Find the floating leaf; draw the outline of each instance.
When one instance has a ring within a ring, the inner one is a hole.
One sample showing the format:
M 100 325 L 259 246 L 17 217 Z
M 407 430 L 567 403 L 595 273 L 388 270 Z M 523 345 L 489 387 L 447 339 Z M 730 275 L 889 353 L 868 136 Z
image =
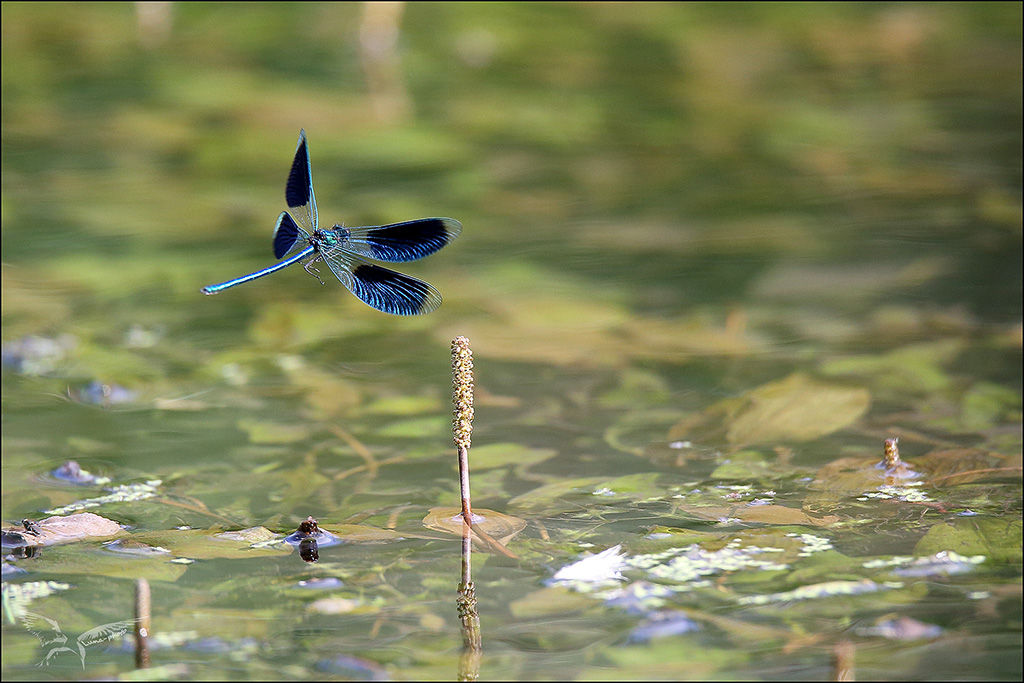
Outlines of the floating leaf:
M 1007 466 L 1000 456 L 978 449 L 963 448 L 934 451 L 919 459 L 920 466 L 928 470 L 930 480 L 938 486 L 947 486 L 985 479 L 1004 477 L 1021 477 L 1020 467 Z
M 169 555 L 170 551 L 164 547 L 151 545 L 133 538 L 131 539 L 120 539 L 103 544 L 105 549 L 111 552 L 127 555 L 142 556 L 165 555 Z
M 744 522 L 780 525 L 800 525 L 823 526 L 836 523 L 840 519 L 835 516 L 828 516 L 817 518 L 809 516 L 801 510 L 778 505 L 748 505 L 738 511 L 737 517 Z
M 37 547 L 46 546 L 91 538 L 105 538 L 118 534 L 123 528 L 116 522 L 93 513 L 81 512 L 63 517 L 54 516 L 34 522 L 27 520 L 22 526 L 4 529 L 4 544 L 19 547 Z M 18 542 L 13 542 L 17 536 Z
M 217 533 L 207 529 L 180 529 L 164 530 L 135 534 L 133 538 L 170 549 L 176 556 L 197 559 L 229 559 L 263 557 L 270 555 L 281 555 L 290 553 L 292 548 L 283 544 L 268 544 L 267 542 L 280 536 L 265 528 L 259 526 L 241 530 Z
M 480 515 L 475 510 L 472 516 L 473 526 L 471 535 L 473 546 L 479 550 L 496 553 L 513 558 L 517 557 L 505 548 L 506 544 L 525 527 L 526 521 L 480 508 Z M 463 537 L 466 530 L 460 508 L 432 508 L 422 523 L 429 528 Z
M 857 457 L 846 457 L 830 462 L 818 470 L 814 481 L 809 486 L 811 493 L 805 498 L 804 509 L 816 512 L 834 508 L 842 503 L 844 499 L 879 490 L 880 487 L 904 484 L 920 477 L 918 471 L 908 464 L 901 461 L 896 468 L 886 469 L 880 459 Z
M 257 526 L 239 530 L 223 532 L 214 536 L 215 539 L 244 542 L 252 544 L 266 541 L 274 538 L 278 535 L 263 526 Z
M 491 510 L 476 507 L 473 511 L 473 526 L 495 539 L 504 546 L 527 526 L 526 520 Z M 424 526 L 434 530 L 452 534 L 462 537 L 464 523 L 461 508 L 449 507 L 436 507 L 430 509 L 423 521 Z

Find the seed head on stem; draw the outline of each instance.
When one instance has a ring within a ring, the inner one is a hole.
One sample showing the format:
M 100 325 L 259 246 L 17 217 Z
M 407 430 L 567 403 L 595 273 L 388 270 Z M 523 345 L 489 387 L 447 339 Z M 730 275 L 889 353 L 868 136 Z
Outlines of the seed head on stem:
M 455 445 L 461 449 L 469 450 L 471 444 L 472 424 L 474 415 L 473 400 L 473 360 L 468 338 L 460 336 L 453 340 L 451 348 L 452 352 L 453 392 L 454 417 L 453 422 L 453 436 Z

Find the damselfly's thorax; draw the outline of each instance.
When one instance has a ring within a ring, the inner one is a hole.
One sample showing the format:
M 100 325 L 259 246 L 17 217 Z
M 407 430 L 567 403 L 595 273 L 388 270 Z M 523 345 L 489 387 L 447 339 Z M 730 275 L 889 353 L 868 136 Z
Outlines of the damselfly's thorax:
M 331 251 L 345 246 L 349 239 L 350 233 L 348 229 L 336 224 L 332 229 L 327 229 L 317 228 L 313 233 L 309 241 L 313 245 L 320 251 Z

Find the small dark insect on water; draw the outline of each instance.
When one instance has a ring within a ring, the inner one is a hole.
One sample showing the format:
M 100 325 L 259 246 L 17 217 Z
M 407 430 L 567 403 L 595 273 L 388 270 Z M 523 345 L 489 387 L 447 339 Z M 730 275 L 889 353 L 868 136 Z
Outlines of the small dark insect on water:
M 308 516 L 307 519 L 300 523 L 297 529 L 297 535 L 302 536 L 313 536 L 320 533 L 320 530 L 317 521 L 312 516 Z

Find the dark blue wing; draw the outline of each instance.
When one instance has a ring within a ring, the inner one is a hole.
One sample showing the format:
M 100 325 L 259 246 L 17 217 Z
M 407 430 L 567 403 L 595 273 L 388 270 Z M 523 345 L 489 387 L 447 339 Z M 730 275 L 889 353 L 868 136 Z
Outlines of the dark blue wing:
M 441 295 L 429 284 L 423 281 L 371 263 L 343 249 L 337 248 L 320 252 L 333 273 L 355 296 L 376 310 L 395 315 L 412 315 L 430 313 L 442 304 Z
M 280 259 L 288 253 L 298 244 L 305 247 L 308 243 L 309 234 L 299 226 L 288 212 L 282 212 L 277 222 L 273 237 L 273 244 L 275 257 Z
M 460 234 L 462 226 L 459 221 L 449 218 L 426 218 L 389 225 L 347 228 L 347 236 L 344 241 L 344 248 L 368 258 L 388 262 L 405 262 L 422 258 L 439 250 L 451 242 Z
M 293 211 L 299 224 L 311 234 L 317 229 L 317 211 L 312 182 L 310 158 L 306 135 L 304 129 L 300 131 L 299 140 L 286 186 L 286 203 Z

